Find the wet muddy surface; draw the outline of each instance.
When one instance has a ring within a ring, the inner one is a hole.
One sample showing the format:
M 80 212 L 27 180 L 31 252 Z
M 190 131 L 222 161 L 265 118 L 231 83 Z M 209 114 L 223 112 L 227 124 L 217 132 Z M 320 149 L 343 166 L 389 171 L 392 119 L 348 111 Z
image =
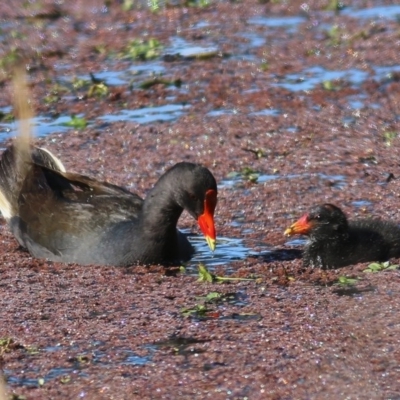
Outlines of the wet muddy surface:
M 282 232 L 314 203 L 329 202 L 339 205 L 352 218 L 371 216 L 400 222 L 400 62 L 400 7 L 389 1 L 348 1 L 343 9 L 332 10 L 333 1 L 212 2 L 207 6 L 174 4 L 152 13 L 144 3 L 128 10 L 130 2 L 91 2 L 18 1 L 0 5 L 0 141 L 3 149 L 16 133 L 11 97 L 10 65 L 17 59 L 27 66 L 35 111 L 36 142 L 58 155 L 68 169 L 121 185 L 144 196 L 166 169 L 182 160 L 202 163 L 213 171 L 219 186 L 219 201 L 215 217 L 220 244 L 214 255 L 209 253 L 194 220 L 183 214 L 179 227 L 190 234 L 199 254 L 182 269 L 166 269 L 161 266 L 121 268 L 59 264 L 30 258 L 17 244 L 2 220 L 0 244 L 0 365 L 12 399 L 400 399 L 400 302 L 400 272 L 384 268 L 378 272 L 366 272 L 368 262 L 327 272 L 302 268 L 301 251 L 303 238 L 286 238 Z M 217 276 L 249 279 L 210 283 L 197 280 L 199 262 Z M 145 42 L 141 50 L 135 40 Z

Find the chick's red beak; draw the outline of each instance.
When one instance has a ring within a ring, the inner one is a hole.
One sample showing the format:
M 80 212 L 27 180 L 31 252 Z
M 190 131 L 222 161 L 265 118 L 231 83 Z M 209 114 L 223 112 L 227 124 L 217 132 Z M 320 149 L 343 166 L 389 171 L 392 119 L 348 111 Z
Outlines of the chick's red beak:
M 299 220 L 294 223 L 288 228 L 285 230 L 284 234 L 287 236 L 291 236 L 297 234 L 307 235 L 310 231 L 313 225 L 309 222 L 308 218 L 308 214 L 304 214 Z
M 198 222 L 199 226 L 211 250 L 214 251 L 216 246 L 216 235 L 214 221 L 214 213 L 217 202 L 217 192 L 211 189 L 206 192 L 204 203 L 204 213 L 198 217 Z

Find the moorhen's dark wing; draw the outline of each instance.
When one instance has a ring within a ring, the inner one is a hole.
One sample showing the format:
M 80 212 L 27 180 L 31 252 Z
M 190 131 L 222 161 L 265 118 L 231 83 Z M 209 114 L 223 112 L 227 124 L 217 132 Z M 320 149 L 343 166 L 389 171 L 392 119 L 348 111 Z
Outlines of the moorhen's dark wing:
M 22 187 L 18 201 L 18 214 L 12 218 L 10 224 L 12 231 L 22 246 L 26 247 L 36 257 L 44 257 L 59 261 L 76 262 L 83 264 L 92 263 L 108 264 L 110 260 L 116 261 L 116 250 L 119 246 L 117 240 L 113 249 L 102 250 L 105 245 L 104 238 L 121 223 L 128 223 L 133 231 L 137 225 L 137 220 L 144 201 L 138 196 L 129 192 L 122 188 L 106 183 L 101 183 L 87 177 L 69 173 L 58 172 L 33 163 Z M 122 242 L 127 243 L 127 238 L 121 238 Z

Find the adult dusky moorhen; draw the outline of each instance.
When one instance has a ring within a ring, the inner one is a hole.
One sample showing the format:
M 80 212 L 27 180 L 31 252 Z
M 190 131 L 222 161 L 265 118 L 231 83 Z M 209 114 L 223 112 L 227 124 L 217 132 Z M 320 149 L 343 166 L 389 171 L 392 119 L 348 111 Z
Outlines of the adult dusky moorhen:
M 304 248 L 303 261 L 305 267 L 335 268 L 366 261 L 385 261 L 392 257 L 400 257 L 400 227 L 392 222 L 375 219 L 363 219 L 348 221 L 342 210 L 337 206 L 330 204 L 322 204 L 313 207 L 296 222 L 287 229 L 284 234 L 290 236 L 295 234 L 308 235 L 309 241 Z
M 177 163 L 162 176 L 144 200 L 124 188 L 74 173 L 66 172 L 61 161 L 45 149 L 12 145 L 3 154 L 0 163 L 0 210 L 20 245 L 28 249 L 32 256 L 56 261 L 89 264 L 123 266 L 135 264 L 170 264 L 190 259 L 194 251 L 186 236 L 177 230 L 177 221 L 185 208 L 197 221 L 211 249 L 214 250 L 216 238 L 214 222 L 214 212 L 217 201 L 217 187 L 215 179 L 209 170 L 201 165 L 185 162 Z

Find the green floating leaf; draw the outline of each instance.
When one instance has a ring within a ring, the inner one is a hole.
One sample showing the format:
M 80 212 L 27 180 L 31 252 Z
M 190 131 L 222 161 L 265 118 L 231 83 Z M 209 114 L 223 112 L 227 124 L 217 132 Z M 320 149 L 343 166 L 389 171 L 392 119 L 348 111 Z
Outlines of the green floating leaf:
M 358 280 L 358 278 L 351 278 L 344 276 L 340 276 L 338 279 L 338 284 L 345 286 L 350 286 L 356 284 Z
M 199 278 L 198 281 L 201 282 L 207 282 L 211 283 L 214 281 L 214 277 L 203 264 L 199 264 L 198 269 L 199 274 Z
M 210 292 L 205 296 L 205 300 L 209 302 L 212 301 L 219 299 L 223 296 L 220 292 Z
M 122 56 L 126 58 L 129 58 L 134 60 L 139 59 L 144 60 L 149 60 L 158 57 L 160 54 L 162 46 L 157 39 L 152 38 L 147 41 L 137 40 L 130 41 L 125 47 Z
M 68 375 L 64 376 L 63 375 L 60 379 L 60 382 L 63 384 L 69 383 L 71 381 L 71 377 Z
M 376 273 L 381 271 L 390 270 L 395 270 L 399 269 L 399 265 L 395 264 L 391 265 L 389 261 L 387 261 L 382 263 L 376 262 L 369 264 L 368 267 L 362 272 L 369 273 Z
M 89 80 L 79 78 L 75 77 L 72 82 L 72 85 L 74 89 L 79 89 L 90 86 L 90 84 L 91 84 Z
M 64 123 L 62 124 L 65 126 L 72 127 L 76 129 L 83 129 L 87 126 L 87 122 L 85 118 L 78 117 L 74 115 L 72 115 L 71 118 L 71 120 Z
M 89 89 L 87 94 L 89 98 L 90 97 L 102 97 L 108 94 L 109 92 L 108 86 L 104 83 L 103 82 L 101 83 L 92 84 Z
M 239 281 L 253 281 L 257 279 L 258 278 L 249 278 L 229 277 L 225 277 L 217 276 L 213 274 L 211 274 L 203 264 L 199 264 L 199 277 L 198 281 L 201 282 L 207 282 L 211 283 L 216 282 Z
M 208 311 L 211 311 L 204 305 L 202 303 L 191 308 L 185 308 L 181 310 L 182 315 L 186 317 L 191 316 L 196 316 L 200 317 L 205 316 Z
M 14 120 L 15 119 L 13 114 L 11 113 L 4 113 L 0 111 L 0 121 L 7 123 L 8 122 L 13 122 Z

